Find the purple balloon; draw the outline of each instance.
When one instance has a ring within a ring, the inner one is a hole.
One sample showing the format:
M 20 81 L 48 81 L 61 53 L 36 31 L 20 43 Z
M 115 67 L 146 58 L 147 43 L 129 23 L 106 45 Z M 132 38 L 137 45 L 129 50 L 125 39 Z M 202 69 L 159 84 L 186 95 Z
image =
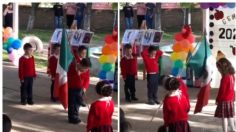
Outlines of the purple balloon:
M 217 8 L 221 5 L 218 3 L 210 3 L 210 7 L 215 8 Z
M 235 6 L 235 3 L 226 3 L 227 7 L 232 8 L 236 7 Z
M 200 7 L 203 9 L 205 9 L 209 8 L 209 4 L 207 3 L 200 3 Z

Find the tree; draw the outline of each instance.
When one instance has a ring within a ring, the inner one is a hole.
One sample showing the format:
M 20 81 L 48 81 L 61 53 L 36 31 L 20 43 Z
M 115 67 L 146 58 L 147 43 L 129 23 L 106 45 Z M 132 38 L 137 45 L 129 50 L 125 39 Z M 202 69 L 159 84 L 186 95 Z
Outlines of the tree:
M 112 3 L 112 10 L 114 11 L 114 15 L 113 28 L 117 26 L 117 21 L 118 7 L 118 3 Z
M 40 3 L 31 3 L 32 7 L 31 8 L 31 12 L 29 16 L 27 27 L 28 28 L 25 30 L 30 31 L 33 29 L 34 25 L 35 18 L 36 12 L 37 9 Z
M 91 19 L 91 15 L 92 7 L 92 3 L 87 3 L 86 12 L 85 10 L 84 18 L 83 29 L 90 31 L 90 30 L 91 24 L 90 26 L 91 22 L 90 23 Z
M 161 3 L 156 3 L 155 12 L 155 29 L 157 30 L 161 30 Z

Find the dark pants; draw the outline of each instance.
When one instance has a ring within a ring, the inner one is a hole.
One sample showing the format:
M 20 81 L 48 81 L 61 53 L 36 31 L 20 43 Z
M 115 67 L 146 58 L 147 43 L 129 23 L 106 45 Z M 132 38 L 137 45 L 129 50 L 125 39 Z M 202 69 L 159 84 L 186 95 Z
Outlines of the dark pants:
M 25 76 L 24 81 L 25 82 L 21 83 L 21 88 L 20 86 L 21 92 L 21 101 L 22 103 L 26 102 L 27 99 L 27 102 L 32 102 L 33 100 L 32 93 L 33 95 L 33 77 L 26 77 Z
M 55 99 L 54 96 L 53 92 L 54 94 L 54 80 L 50 80 L 52 81 L 51 86 L 51 90 L 50 88 L 51 94 L 51 99 Z
M 147 74 L 147 83 L 148 93 L 147 91 L 148 96 L 148 100 L 151 101 L 155 101 L 159 98 L 157 98 L 158 84 L 158 74 Z
M 136 97 L 135 96 L 135 90 L 136 92 L 135 87 L 135 76 L 133 75 L 128 75 L 125 80 L 125 84 L 124 88 L 125 92 L 125 98 L 128 99 Z
M 83 89 L 73 88 L 69 88 L 68 93 L 68 117 L 69 121 L 72 121 L 79 120 L 79 109 L 81 105 L 83 93 Z
M 145 18 L 145 16 L 143 15 L 137 15 L 138 28 L 140 28 L 142 23 Z
M 146 20 L 147 28 L 149 29 L 153 29 L 153 17 L 146 16 Z
M 70 29 L 72 25 L 74 19 L 74 15 L 66 15 L 67 23 L 68 28 Z

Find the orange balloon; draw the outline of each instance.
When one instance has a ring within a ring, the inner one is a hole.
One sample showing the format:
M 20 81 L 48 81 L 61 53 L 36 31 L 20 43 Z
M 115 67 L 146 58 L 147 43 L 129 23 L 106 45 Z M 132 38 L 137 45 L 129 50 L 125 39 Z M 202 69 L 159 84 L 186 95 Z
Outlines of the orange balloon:
M 8 35 L 12 34 L 12 30 L 13 31 L 11 27 L 8 27 L 4 29 L 4 35 L 7 35 L 8 33 Z
M 107 55 L 112 54 L 112 51 L 110 47 L 106 45 L 102 48 L 102 54 Z

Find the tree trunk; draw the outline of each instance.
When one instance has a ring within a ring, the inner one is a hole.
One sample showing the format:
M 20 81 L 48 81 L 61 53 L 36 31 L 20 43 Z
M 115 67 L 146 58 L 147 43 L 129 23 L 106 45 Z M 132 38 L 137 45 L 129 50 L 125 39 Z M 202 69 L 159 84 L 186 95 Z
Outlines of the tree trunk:
M 161 30 L 161 3 L 156 3 L 155 12 L 155 29 L 157 30 Z
M 91 15 L 92 7 L 92 3 L 87 3 L 86 12 L 85 10 L 84 18 L 83 29 L 89 31 L 90 31 L 90 25 L 91 21 L 90 23 L 91 19 Z
M 30 31 L 33 29 L 34 25 L 36 11 L 40 3 L 32 3 L 31 12 L 29 16 L 27 27 L 28 28 L 25 30 Z

